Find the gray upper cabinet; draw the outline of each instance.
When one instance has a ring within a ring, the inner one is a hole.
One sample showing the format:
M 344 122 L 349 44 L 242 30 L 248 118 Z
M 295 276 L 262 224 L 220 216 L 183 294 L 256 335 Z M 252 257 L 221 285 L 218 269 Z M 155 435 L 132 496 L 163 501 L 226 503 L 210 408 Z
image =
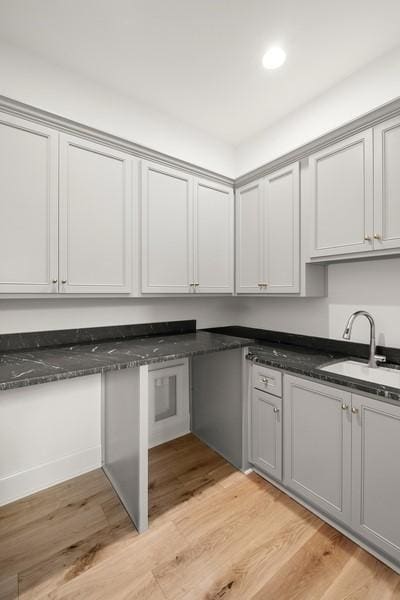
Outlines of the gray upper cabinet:
M 353 497 L 352 524 L 353 529 L 367 540 L 400 563 L 400 526 L 399 509 L 400 487 L 400 471 L 398 464 L 400 453 L 400 407 L 352 394 L 352 408 L 354 412 L 352 420 L 352 445 Z
M 236 262 L 237 266 L 236 289 L 237 293 L 261 293 L 262 270 L 261 259 L 262 237 L 262 225 L 261 216 L 263 185 L 262 180 L 258 180 L 246 185 L 236 191 L 236 209 L 237 213 L 236 226 Z
M 295 293 L 300 291 L 299 285 L 299 231 L 300 227 L 299 220 L 299 207 L 300 203 L 299 184 L 299 162 L 266 176 L 264 182 L 263 211 L 262 219 L 264 232 L 262 254 L 263 280 L 266 286 L 263 290 L 264 293 Z
M 63 293 L 102 293 L 122 294 L 131 292 L 132 250 L 132 156 L 99 144 L 68 135 L 60 134 L 60 275 L 59 290 Z
M 57 292 L 58 276 L 58 133 L 51 129 L 21 119 L 1 114 L 0 122 L 0 293 L 48 293 Z
M 313 224 L 311 257 L 316 257 L 364 252 L 373 249 L 373 145 L 372 130 L 369 129 L 326 148 L 310 156 L 309 167 L 309 174 L 311 181 L 311 193 L 313 216 Z
M 399 166 L 400 160 L 400 117 L 396 117 L 379 125 L 374 128 L 374 249 L 388 249 L 400 247 L 400 170 Z
M 285 376 L 284 389 L 284 484 L 329 516 L 346 523 L 350 523 L 351 503 L 351 422 L 350 403 L 351 395 L 347 392 L 297 377 Z
M 259 180 L 251 183 L 237 190 L 237 288 L 237 293 L 277 294 L 296 293 L 300 292 L 299 271 L 300 267 L 299 246 L 299 208 L 300 204 L 299 181 L 299 163 L 294 163 Z
M 142 184 L 141 199 L 142 221 L 142 293 L 175 293 L 182 294 L 191 292 L 194 280 L 193 273 L 193 179 L 191 175 L 153 163 L 142 161 Z
M 142 221 L 142 294 L 186 294 L 190 293 L 225 294 L 233 294 L 234 257 L 233 242 L 234 220 L 233 188 L 202 178 L 197 178 L 185 172 L 144 161 L 142 165 L 142 182 L 141 199 Z
M 193 246 L 194 250 L 194 287 L 196 293 L 210 293 L 232 294 L 234 290 L 234 201 L 232 188 L 204 179 L 194 178 L 194 224 L 193 228 L 194 234 Z
M 277 397 L 265 392 L 253 388 L 251 396 L 249 420 L 249 461 L 256 467 L 278 480 L 282 480 L 282 429 L 281 398 Z

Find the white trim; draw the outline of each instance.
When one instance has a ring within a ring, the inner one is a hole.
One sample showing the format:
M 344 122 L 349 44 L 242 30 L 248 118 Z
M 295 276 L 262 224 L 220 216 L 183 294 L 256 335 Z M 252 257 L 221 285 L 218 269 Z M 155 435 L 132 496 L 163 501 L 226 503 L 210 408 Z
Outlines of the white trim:
M 54 128 L 61 132 L 78 136 L 84 139 L 106 145 L 109 148 L 113 148 L 147 160 L 155 161 L 161 164 L 216 181 L 229 185 L 233 185 L 234 180 L 228 177 L 163 153 L 130 141 L 58 115 L 4 96 L 0 95 L 0 111 L 44 125 Z
M 264 176 L 276 170 L 307 157 L 311 154 L 352 135 L 381 123 L 400 114 L 400 97 L 389 102 L 299 147 L 234 179 L 149 148 L 61 116 L 26 104 L 5 96 L 0 95 L 0 111 L 47 126 L 53 127 L 60 131 L 76 135 L 121 150 L 138 157 L 153 161 L 203 177 L 229 185 L 241 186 Z
M 400 97 L 399 97 L 347 123 L 342 126 L 328 132 L 303 145 L 298 147 L 287 153 L 240 176 L 235 179 L 235 188 L 240 187 L 294 162 L 307 158 L 312 154 L 321 150 L 337 142 L 344 140 L 350 136 L 374 126 L 400 114 Z
M 9 476 L 0 481 L 0 506 L 19 499 L 80 475 L 101 467 L 102 459 L 102 450 L 100 445 L 77 453 L 32 468 Z

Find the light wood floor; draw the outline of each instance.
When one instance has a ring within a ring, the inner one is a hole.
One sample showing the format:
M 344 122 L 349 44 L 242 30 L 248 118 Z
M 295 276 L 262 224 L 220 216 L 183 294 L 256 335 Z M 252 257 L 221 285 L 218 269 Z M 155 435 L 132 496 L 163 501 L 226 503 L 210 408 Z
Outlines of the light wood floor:
M 221 458 L 190 435 L 154 449 L 150 453 L 150 489 L 151 523 L 149 531 L 139 537 L 102 471 L 98 470 L 4 507 L 0 509 L 0 599 L 5 600 L 23 599 L 142 600 L 232 600 L 301 600 L 384 600 L 400 598 L 400 577 L 381 563 L 256 475 L 246 476 L 236 471 Z

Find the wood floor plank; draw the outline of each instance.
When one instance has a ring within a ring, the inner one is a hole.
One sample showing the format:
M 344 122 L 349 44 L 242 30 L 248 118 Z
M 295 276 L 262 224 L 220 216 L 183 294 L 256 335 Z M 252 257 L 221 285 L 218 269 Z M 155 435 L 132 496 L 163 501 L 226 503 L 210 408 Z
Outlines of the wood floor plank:
M 88 473 L 54 486 L 43 491 L 26 497 L 15 502 L 0 507 L 0 543 L 4 535 L 6 535 L 16 529 L 21 529 L 31 522 L 39 519 L 55 511 L 66 504 L 77 504 L 108 490 L 110 497 L 114 495 L 110 483 L 105 484 L 103 470 L 97 469 Z
M 389 600 L 400 599 L 400 577 L 392 570 L 360 547 L 356 547 L 353 555 L 344 568 L 322 595 L 320 600 L 335 600 L 338 598 L 345 600 L 374 600 L 378 598 L 381 600 Z
M 29 568 L 65 548 L 107 527 L 107 520 L 100 506 L 88 504 L 81 504 L 78 509 L 75 503 L 68 504 L 34 521 L 29 522 L 26 526 L 10 532 L 2 537 L 0 545 L 0 571 L 5 577 Z
M 14 575 L 4 578 L 0 574 L 0 600 L 18 600 L 18 579 L 17 575 Z
M 208 596 L 218 598 L 222 592 L 229 597 L 235 592 L 235 597 L 241 598 L 249 590 L 251 581 L 260 582 L 260 573 L 257 569 L 252 571 L 252 579 L 244 576 L 259 563 L 259 556 L 267 557 L 267 571 L 271 573 L 274 566 L 273 553 L 283 555 L 285 551 L 292 551 L 305 542 L 315 529 L 321 526 L 321 522 L 308 512 L 308 519 L 299 520 L 297 512 L 304 511 L 300 506 L 295 512 L 289 508 L 291 500 L 284 496 L 281 502 L 266 503 L 261 495 L 254 489 L 254 497 L 247 497 L 244 510 L 235 512 L 224 519 L 217 518 L 210 531 L 210 521 L 202 536 L 196 539 L 191 538 L 191 544 L 176 561 L 172 560 L 153 571 L 167 598 L 183 598 L 191 591 L 193 596 L 201 590 Z M 237 595 L 235 590 L 242 590 Z
M 115 551 L 109 559 L 97 565 L 61 586 L 57 588 L 49 595 L 42 597 L 54 600 L 68 600 L 78 598 L 89 600 L 105 600 L 136 597 L 141 598 L 140 593 L 145 594 L 145 590 L 150 587 L 160 598 L 164 598 L 160 588 L 151 571 L 153 565 L 157 566 L 167 555 L 176 554 L 185 547 L 186 542 L 175 529 L 172 523 L 167 523 L 161 527 L 148 531 L 134 539 L 131 544 L 119 551 Z
M 45 560 L 19 573 L 19 596 L 21 600 L 32 600 L 50 593 L 55 589 L 61 587 L 90 569 L 111 557 L 117 552 L 131 543 L 132 539 L 138 535 L 131 522 L 123 521 L 93 534 L 61 550 Z
M 254 473 L 247 476 L 235 469 L 193 435 L 187 435 L 150 451 L 150 530 L 139 536 L 104 473 L 98 470 L 4 507 L 0 508 L 0 600 L 298 600 L 400 600 L 400 576 L 343 536 L 286 495 Z
M 324 523 L 315 533 L 295 554 L 288 559 L 282 567 L 261 588 L 253 597 L 253 600 L 261 600 L 266 597 L 286 598 L 284 600 L 315 600 L 320 599 L 325 590 L 338 575 L 352 555 L 355 550 L 355 545 L 336 530 Z

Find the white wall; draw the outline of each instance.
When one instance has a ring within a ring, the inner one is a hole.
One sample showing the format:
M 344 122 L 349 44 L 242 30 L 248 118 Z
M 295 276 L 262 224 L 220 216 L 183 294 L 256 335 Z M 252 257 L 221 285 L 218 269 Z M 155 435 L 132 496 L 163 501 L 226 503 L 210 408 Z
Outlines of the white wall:
M 0 506 L 14 500 L 99 467 L 101 462 L 101 375 L 93 375 L 72 379 L 0 392 Z
M 85 78 L 44 61 L 13 46 L 0 42 L 0 94 L 110 133 L 227 176 L 234 176 L 234 151 L 232 146 L 179 121 L 102 86 Z
M 101 463 L 101 433 L 100 429 L 101 389 L 100 375 L 79 378 L 1 392 L 0 398 L 0 505 L 11 501 L 98 467 Z M 98 299 L 0 300 L 0 334 L 22 331 L 30 331 L 189 319 L 196 319 L 198 327 L 225 325 L 239 322 L 241 300 L 234 298 L 191 298 L 137 299 Z
M 377 59 L 344 80 L 340 83 L 262 132 L 238 145 L 236 149 L 236 164 L 235 171 L 237 177 L 276 158 L 400 96 L 400 78 L 399 74 L 400 56 L 400 48 Z
M 347 316 L 359 308 L 367 309 L 375 316 L 380 343 L 400 347 L 400 257 L 332 264 L 328 266 L 328 296 L 324 298 L 249 298 L 237 297 L 215 298 L 172 298 L 92 299 L 0 300 L 0 333 L 7 333 L 111 325 L 185 319 L 196 319 L 199 328 L 234 324 L 336 338 L 340 338 Z M 354 340 L 368 342 L 368 325 L 361 321 L 354 326 Z
M 365 309 L 373 314 L 376 321 L 378 343 L 389 346 L 400 347 L 400 258 L 390 258 L 371 261 L 361 261 L 328 265 L 328 297 L 319 299 L 280 299 L 266 298 L 242 299 L 241 318 L 241 325 L 340 339 L 348 316 L 357 309 Z M 369 342 L 369 328 L 366 320 L 360 319 L 353 327 L 353 341 Z
M 198 298 L 191 297 L 187 298 L 154 298 L 142 299 L 138 298 L 126 299 L 60 299 L 56 298 L 45 300 L 0 300 L 0 334 L 27 331 L 35 331 L 124 324 L 129 324 L 188 319 L 196 319 L 198 328 L 235 324 L 239 319 L 241 300 L 236 298 Z

